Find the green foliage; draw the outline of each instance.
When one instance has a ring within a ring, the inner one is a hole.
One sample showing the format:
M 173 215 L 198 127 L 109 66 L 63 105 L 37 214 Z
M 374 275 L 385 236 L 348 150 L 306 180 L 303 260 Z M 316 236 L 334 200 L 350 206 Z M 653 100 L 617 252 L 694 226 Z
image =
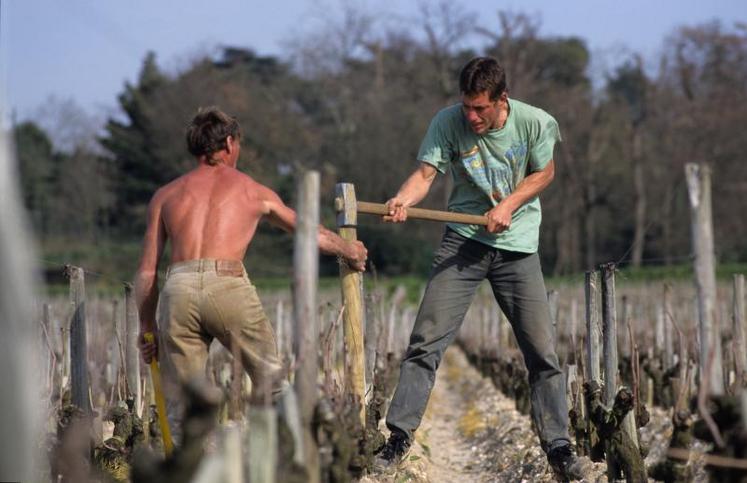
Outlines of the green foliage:
M 160 71 L 156 64 L 154 52 L 149 52 L 144 60 L 137 85 L 126 84 L 124 92 L 119 96 L 120 107 L 127 118 L 125 122 L 114 118 L 109 120 L 106 126 L 107 135 L 101 139 L 101 143 L 113 156 L 116 167 L 122 175 L 116 186 L 117 200 L 116 210 L 119 215 L 134 222 L 123 224 L 125 229 L 142 231 L 144 227 L 144 207 L 157 188 L 180 173 L 157 156 L 159 139 L 155 120 L 150 118 L 150 108 L 159 94 L 159 89 L 168 84 L 168 80 Z
M 714 24 L 679 29 L 666 43 L 658 72 L 645 71 L 635 56 L 614 69 L 597 92 L 589 80 L 590 51 L 581 39 L 540 36 L 538 23 L 526 15 L 501 13 L 481 29 L 474 30 L 475 22 L 450 10 L 449 16 L 424 18 L 422 24 L 376 32 L 365 19 L 304 38 L 286 58 L 262 56 L 245 47 L 226 47 L 217 56 L 200 58 L 180 71 L 165 74 L 151 52 L 145 58 L 136 82 L 126 85 L 118 99 L 121 112 L 109 119 L 100 140 L 106 155 L 81 147 L 57 153 L 44 130 L 29 122 L 14 127 L 24 197 L 35 228 L 48 254 L 126 280 L 136 268 L 139 239 L 143 233 L 147 203 L 157 188 L 196 166 L 185 147 L 184 128 L 199 107 L 217 105 L 238 118 L 243 130 L 239 169 L 274 189 L 292 207 L 297 177 L 307 168 L 321 171 L 322 222 L 333 228 L 332 200 L 335 182 L 354 182 L 359 200 L 382 202 L 391 197 L 416 165 L 418 146 L 434 113 L 459 99 L 456 81 L 461 66 L 474 54 L 496 55 L 507 71 L 511 96 L 540 106 L 558 119 L 564 142 L 555 147 L 556 181 L 542 194 L 543 222 L 540 250 L 547 273 L 576 274 L 605 260 L 616 260 L 629 250 L 641 223 L 636 208 L 645 208 L 644 259 L 661 260 L 673 268 L 622 269 L 632 279 L 662 276 L 689 276 L 674 264 L 690 253 L 688 197 L 682 179 L 684 161 L 708 161 L 714 166 L 713 208 L 716 245 L 721 262 L 747 261 L 747 230 L 742 211 L 747 165 L 743 160 L 747 139 L 736 132 L 747 122 L 747 34 Z M 373 217 L 361 217 L 358 237 L 366 243 L 376 276 L 426 275 L 443 226 L 434 223 L 409 222 L 404 226 L 379 225 Z M 292 237 L 262 224 L 245 260 L 255 279 L 288 279 L 292 264 Z M 444 209 L 450 185 L 447 176 L 439 176 L 422 207 Z M 469 31 L 479 31 L 486 44 L 482 50 L 460 50 L 457 40 Z M 633 176 L 631 131 L 638 129 L 640 174 Z M 320 275 L 335 277 L 338 267 L 333 257 L 320 257 Z M 410 32 L 422 27 L 427 42 Z
M 16 148 L 16 156 L 21 183 L 21 188 L 26 206 L 30 213 L 34 227 L 38 233 L 45 234 L 49 229 L 51 207 L 53 202 L 58 158 L 54 153 L 52 144 L 46 133 L 38 126 L 31 122 L 25 122 L 15 127 L 13 134 Z
M 552 85 L 556 88 L 570 88 L 576 86 L 583 86 L 588 87 L 590 83 L 587 74 L 587 68 L 591 57 L 583 39 L 575 37 L 542 40 L 541 39 L 534 48 L 538 56 L 537 61 L 537 72 L 535 78 L 536 82 L 544 82 Z
M 390 225 L 367 225 L 358 227 L 358 238 L 365 241 L 369 254 L 369 262 L 376 270 L 389 275 L 397 275 L 414 274 L 426 277 L 433 257 L 433 248 L 427 240 L 408 236 L 400 230 L 396 237 L 394 233 L 395 229 Z
M 641 60 L 637 58 L 637 62 L 627 61 L 621 66 L 616 69 L 615 75 L 608 79 L 607 85 L 607 89 L 613 100 L 624 102 L 628 106 L 630 118 L 633 124 L 638 124 L 646 117 L 646 95 L 649 82 L 641 64 Z

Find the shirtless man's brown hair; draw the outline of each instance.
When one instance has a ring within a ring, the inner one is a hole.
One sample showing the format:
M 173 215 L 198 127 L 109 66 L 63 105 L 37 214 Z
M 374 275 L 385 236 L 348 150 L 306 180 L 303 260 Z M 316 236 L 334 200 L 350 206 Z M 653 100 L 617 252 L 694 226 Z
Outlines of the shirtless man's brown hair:
M 206 156 L 208 165 L 217 165 L 221 160 L 213 158 L 213 154 L 227 148 L 226 141 L 229 137 L 240 139 L 240 128 L 236 119 L 224 113 L 215 107 L 204 108 L 200 109 L 189 125 L 186 132 L 186 141 L 189 152 L 196 157 Z
M 239 343 L 242 362 L 254 384 L 253 395 L 260 397 L 277 390 L 280 368 L 273 331 L 242 262 L 261 218 L 287 231 L 294 231 L 296 224 L 296 213 L 286 205 L 274 191 L 236 169 L 240 151 L 239 127 L 235 119 L 215 108 L 197 112 L 187 132 L 188 149 L 196 156 L 198 164 L 196 168 L 159 189 L 150 201 L 142 257 L 135 279 L 135 289 L 141 325 L 140 349 L 146 362 L 157 356 L 163 362 L 165 379 L 171 374 L 179 382 L 204 372 L 210 343 L 215 338 L 228 347 L 232 340 Z M 362 243 L 346 241 L 321 226 L 318 235 L 319 251 L 342 257 L 353 269 L 364 270 L 367 253 Z M 157 267 L 168 239 L 171 243 L 171 259 L 159 302 Z M 157 343 L 146 343 L 141 335 L 147 332 L 158 333 Z M 158 304 L 158 325 L 155 319 Z

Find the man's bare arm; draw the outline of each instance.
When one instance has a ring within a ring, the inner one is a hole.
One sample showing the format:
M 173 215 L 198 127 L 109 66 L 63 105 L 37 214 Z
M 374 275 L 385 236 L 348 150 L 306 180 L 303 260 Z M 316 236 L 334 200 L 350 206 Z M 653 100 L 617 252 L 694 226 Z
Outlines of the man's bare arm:
M 522 180 L 512 194 L 500 201 L 496 206 L 486 213 L 488 220 L 487 230 L 492 233 L 501 232 L 509 228 L 511 223 L 513 213 L 528 201 L 540 194 L 551 183 L 554 178 L 554 160 L 550 160 L 548 164 L 542 170 L 531 173 Z
M 415 205 L 421 201 L 428 193 L 437 173 L 436 168 L 429 164 L 421 162 L 420 166 L 410 175 L 400 188 L 397 194 L 386 203 L 389 210 L 389 216 L 384 216 L 384 221 L 399 222 L 404 222 L 407 217 L 406 208 Z
M 364 271 L 367 257 L 367 251 L 364 245 L 359 241 L 350 242 L 342 239 L 339 235 L 319 225 L 318 244 L 320 252 L 327 254 L 339 256 L 345 259 L 352 268 L 359 271 Z M 285 204 L 276 193 L 268 189 L 264 203 L 264 213 L 270 222 L 284 230 L 290 232 L 295 232 L 297 213 Z
M 141 334 L 140 347 L 144 359 L 149 362 L 151 358 L 156 356 L 156 344 L 147 344 L 142 339 L 142 334 L 156 331 L 156 323 L 155 319 L 158 300 L 157 267 L 165 246 L 167 235 L 161 214 L 162 202 L 161 192 L 156 192 L 148 207 L 147 224 L 144 239 L 142 257 L 135 278 L 135 295 L 140 321 L 140 330 Z

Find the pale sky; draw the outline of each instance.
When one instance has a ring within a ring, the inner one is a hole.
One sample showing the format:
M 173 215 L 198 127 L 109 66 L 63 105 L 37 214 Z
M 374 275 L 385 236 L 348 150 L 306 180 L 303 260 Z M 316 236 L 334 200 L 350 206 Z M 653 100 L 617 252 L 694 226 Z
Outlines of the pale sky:
M 0 0 L 0 56 L 1 80 L 5 82 L 5 114 L 14 110 L 19 121 L 37 115 L 50 95 L 62 100 L 72 100 L 90 114 L 102 118 L 116 109 L 116 97 L 126 81 L 135 81 L 146 51 L 156 51 L 159 65 L 172 72 L 188 64 L 197 54 L 215 52 L 220 44 L 251 48 L 261 55 L 285 55 L 285 42 L 319 25 L 320 17 L 334 18 L 348 1 L 342 0 L 202 0 Z M 496 29 L 498 9 L 526 12 L 541 17 L 540 35 L 578 36 L 585 39 L 597 62 L 602 64 L 627 50 L 640 52 L 652 63 L 666 38 L 678 26 L 693 25 L 716 19 L 728 27 L 747 20 L 747 0 L 525 0 L 519 1 L 453 0 L 464 8 L 476 12 L 480 26 Z M 417 15 L 419 2 L 406 0 L 353 1 L 370 12 L 411 24 Z M 465 45 L 479 47 L 485 43 L 465 38 Z

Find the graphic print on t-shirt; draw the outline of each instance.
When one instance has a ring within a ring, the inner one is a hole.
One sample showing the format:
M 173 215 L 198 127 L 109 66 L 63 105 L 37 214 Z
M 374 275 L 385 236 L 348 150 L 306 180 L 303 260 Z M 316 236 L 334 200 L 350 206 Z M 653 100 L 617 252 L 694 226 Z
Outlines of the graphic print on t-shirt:
M 517 144 L 507 150 L 500 159 L 493 156 L 488 151 L 481 151 L 477 144 L 466 151 L 460 153 L 460 161 L 465 173 L 465 177 L 471 181 L 473 185 L 497 203 L 510 194 L 524 177 L 524 169 L 526 158 L 527 144 Z

